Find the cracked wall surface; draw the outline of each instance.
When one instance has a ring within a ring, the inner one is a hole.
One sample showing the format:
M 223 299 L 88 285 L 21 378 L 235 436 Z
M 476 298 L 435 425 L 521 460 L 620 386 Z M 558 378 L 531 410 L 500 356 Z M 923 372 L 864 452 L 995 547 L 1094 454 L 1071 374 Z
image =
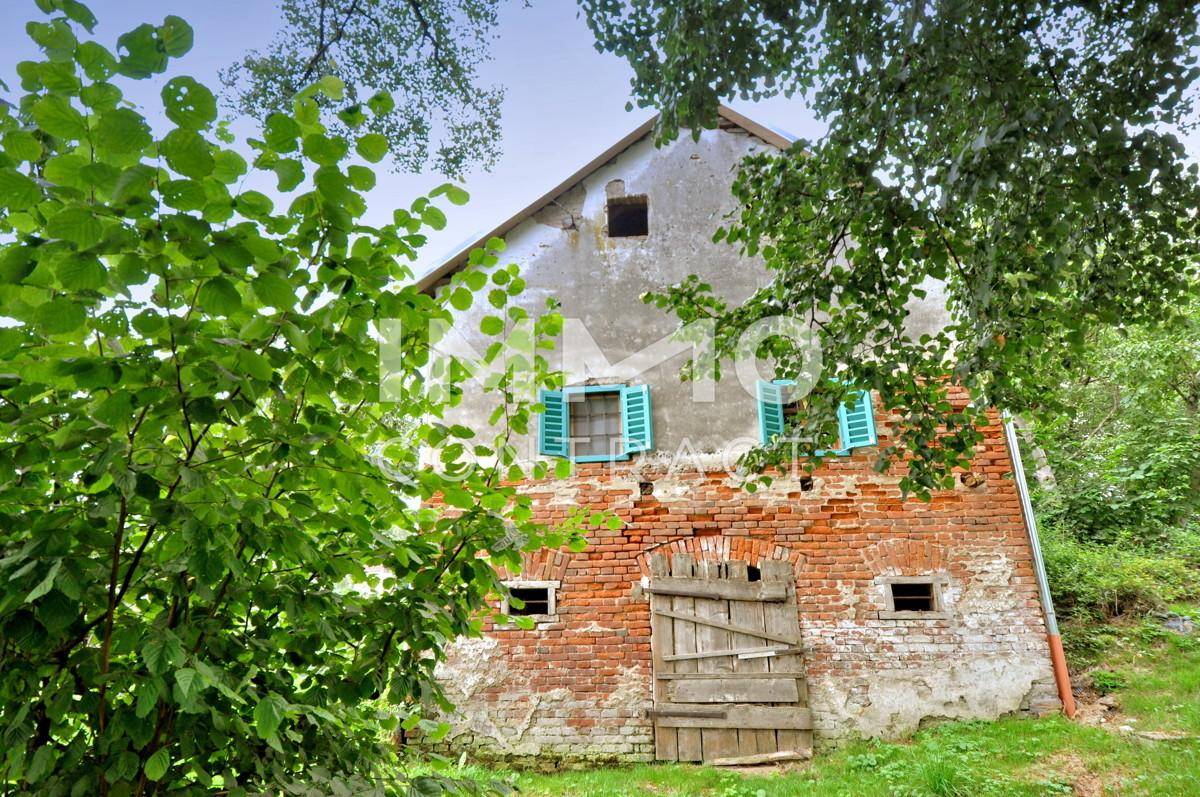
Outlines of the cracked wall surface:
M 984 477 L 981 485 L 937 492 L 928 504 L 900 494 L 898 474 L 878 474 L 868 450 L 825 461 L 806 490 L 798 476 L 782 476 L 768 489 L 749 494 L 723 472 L 678 474 L 642 469 L 635 478 L 602 464 L 580 466 L 575 477 L 522 485 L 534 500 L 537 519 L 552 523 L 578 505 L 611 511 L 622 520 L 622 528 L 592 530 L 585 552 L 530 552 L 520 578 L 559 580 L 558 615 L 530 630 L 489 626 L 485 640 L 465 640 L 441 671 L 458 707 L 455 730 L 443 749 L 508 760 L 623 761 L 652 759 L 650 630 L 649 607 L 642 586 L 651 552 L 684 553 L 713 561 L 782 559 L 792 563 L 811 708 L 819 746 L 858 736 L 903 737 L 926 723 L 944 719 L 993 718 L 1016 712 L 1046 712 L 1058 707 L 1030 551 L 1000 424 L 987 426 L 971 470 Z M 942 578 L 944 617 L 886 620 L 886 581 L 894 576 L 928 576 Z M 887 445 L 891 420 L 879 413 L 880 444 Z M 655 486 L 650 495 L 641 492 L 641 479 Z
M 534 498 L 537 520 L 553 523 L 579 507 L 612 511 L 623 527 L 593 530 L 588 550 L 529 553 L 519 578 L 559 582 L 558 615 L 530 630 L 487 627 L 485 639 L 462 642 L 440 672 L 457 709 L 452 734 L 440 748 L 507 760 L 648 760 L 653 758 L 649 608 L 642 585 L 648 551 L 673 550 L 756 563 L 764 557 L 792 562 L 812 711 L 821 744 L 856 735 L 898 737 L 939 718 L 991 718 L 1015 711 L 1041 711 L 1057 704 L 1027 538 L 1000 425 L 988 426 L 971 470 L 985 478 L 979 487 L 940 491 L 928 504 L 900 495 L 900 470 L 880 475 L 871 448 L 829 459 L 814 474 L 780 473 L 769 488 L 751 494 L 727 471 L 758 438 L 756 396 L 730 377 L 717 382 L 712 402 L 694 402 L 693 386 L 678 379 L 686 354 L 648 365 L 636 355 L 672 333 L 678 321 L 640 299 L 694 273 L 733 303 L 769 282 L 762 263 L 711 237 L 737 211 L 730 190 L 740 160 L 772 147 L 744 130 L 727 126 L 655 148 L 648 136 L 630 146 L 513 229 L 501 262 L 518 262 L 527 290 L 515 301 L 535 315 L 553 298 L 568 321 L 563 340 L 569 384 L 631 381 L 651 385 L 656 449 L 621 466 L 580 465 L 572 478 L 521 485 Z M 946 618 L 883 620 L 886 595 L 881 578 L 920 575 L 945 577 Z M 610 197 L 647 196 L 649 235 L 609 239 L 605 206 Z M 909 333 L 937 332 L 946 322 L 945 291 L 931 284 L 926 298 L 907 307 Z M 469 390 L 445 421 L 484 430 L 493 404 L 479 391 Z M 497 311 L 483 301 L 458 315 L 457 329 L 481 353 L 492 340 L 478 332 L 481 318 Z M 513 439 L 522 455 L 535 456 L 533 433 Z M 880 445 L 888 445 L 890 420 L 877 408 Z M 673 456 L 683 448 L 690 456 L 681 470 Z

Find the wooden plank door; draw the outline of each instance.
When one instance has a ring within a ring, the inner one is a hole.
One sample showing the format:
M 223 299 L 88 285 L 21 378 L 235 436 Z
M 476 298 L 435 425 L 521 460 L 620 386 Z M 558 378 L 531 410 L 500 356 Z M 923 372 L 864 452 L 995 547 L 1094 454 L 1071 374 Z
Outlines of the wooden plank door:
M 654 675 L 654 725 L 658 760 L 718 762 L 776 760 L 811 756 L 812 728 L 802 661 L 794 582 L 788 562 L 766 561 L 754 575 L 745 562 L 696 562 L 690 555 L 655 555 L 650 560 L 651 639 Z

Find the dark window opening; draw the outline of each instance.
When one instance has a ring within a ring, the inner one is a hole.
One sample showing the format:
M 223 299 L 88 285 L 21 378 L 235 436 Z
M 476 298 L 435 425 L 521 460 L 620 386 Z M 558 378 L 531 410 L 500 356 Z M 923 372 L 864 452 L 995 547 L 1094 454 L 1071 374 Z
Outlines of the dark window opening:
M 511 616 L 527 616 L 546 615 L 550 614 L 550 591 L 548 587 L 510 587 L 510 599 L 507 613 Z M 524 605 L 518 607 L 512 599 L 516 599 Z
M 930 582 L 922 582 L 920 583 L 894 583 L 890 585 L 893 603 L 893 610 L 898 612 L 902 611 L 931 612 L 936 610 L 936 603 L 934 591 L 934 585 Z
M 800 478 L 799 484 L 801 491 L 805 492 L 813 490 L 814 486 L 814 479 L 810 476 L 804 476 Z
M 650 482 L 639 482 L 639 493 L 644 496 L 648 496 L 654 494 L 654 485 Z
M 761 581 L 761 570 L 756 566 L 751 565 L 747 567 L 747 577 L 748 581 L 752 582 Z
M 648 232 L 648 207 L 646 195 L 636 196 L 613 197 L 608 200 L 608 237 L 623 237 L 646 236 Z

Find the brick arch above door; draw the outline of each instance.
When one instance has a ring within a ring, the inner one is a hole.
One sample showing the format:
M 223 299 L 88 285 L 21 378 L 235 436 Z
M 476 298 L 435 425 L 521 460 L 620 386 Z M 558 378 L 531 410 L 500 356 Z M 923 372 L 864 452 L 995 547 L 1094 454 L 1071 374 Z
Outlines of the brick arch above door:
M 708 562 L 743 561 L 752 566 L 759 566 L 763 561 L 777 560 L 790 562 L 794 572 L 801 567 L 805 556 L 799 551 L 769 540 L 740 536 L 691 536 L 678 538 L 654 545 L 642 551 L 636 560 L 642 576 L 650 576 L 649 560 L 653 554 L 665 554 L 669 558 L 676 554 L 687 554 L 693 556 L 697 562 Z

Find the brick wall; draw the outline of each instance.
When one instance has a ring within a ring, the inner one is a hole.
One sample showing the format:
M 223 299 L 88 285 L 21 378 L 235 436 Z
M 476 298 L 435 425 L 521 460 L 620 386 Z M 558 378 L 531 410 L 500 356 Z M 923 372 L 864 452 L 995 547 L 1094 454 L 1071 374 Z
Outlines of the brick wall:
M 651 679 L 649 607 L 641 586 L 651 552 L 687 552 L 700 559 L 741 560 L 753 565 L 767 558 L 790 560 L 794 568 L 810 698 L 819 745 L 850 735 L 902 736 L 932 718 L 992 718 L 1009 712 L 1057 708 L 1034 570 L 1001 426 L 988 426 L 971 471 L 986 478 L 981 485 L 940 492 L 928 503 L 901 497 L 898 474 L 879 475 L 872 467 L 873 450 L 827 460 L 808 485 L 800 473 L 781 475 L 768 490 L 748 494 L 722 472 L 674 474 L 642 459 L 638 473 L 602 464 L 580 465 L 572 479 L 527 484 L 541 520 L 552 522 L 579 505 L 612 511 L 624 521 L 621 530 L 595 530 L 585 552 L 545 551 L 527 556 L 521 579 L 559 581 L 557 616 L 533 630 L 491 627 L 485 637 L 458 644 L 441 673 L 459 709 L 445 749 L 507 759 L 642 760 L 653 758 L 653 738 L 648 718 Z M 887 576 L 943 575 L 948 619 L 882 620 Z

